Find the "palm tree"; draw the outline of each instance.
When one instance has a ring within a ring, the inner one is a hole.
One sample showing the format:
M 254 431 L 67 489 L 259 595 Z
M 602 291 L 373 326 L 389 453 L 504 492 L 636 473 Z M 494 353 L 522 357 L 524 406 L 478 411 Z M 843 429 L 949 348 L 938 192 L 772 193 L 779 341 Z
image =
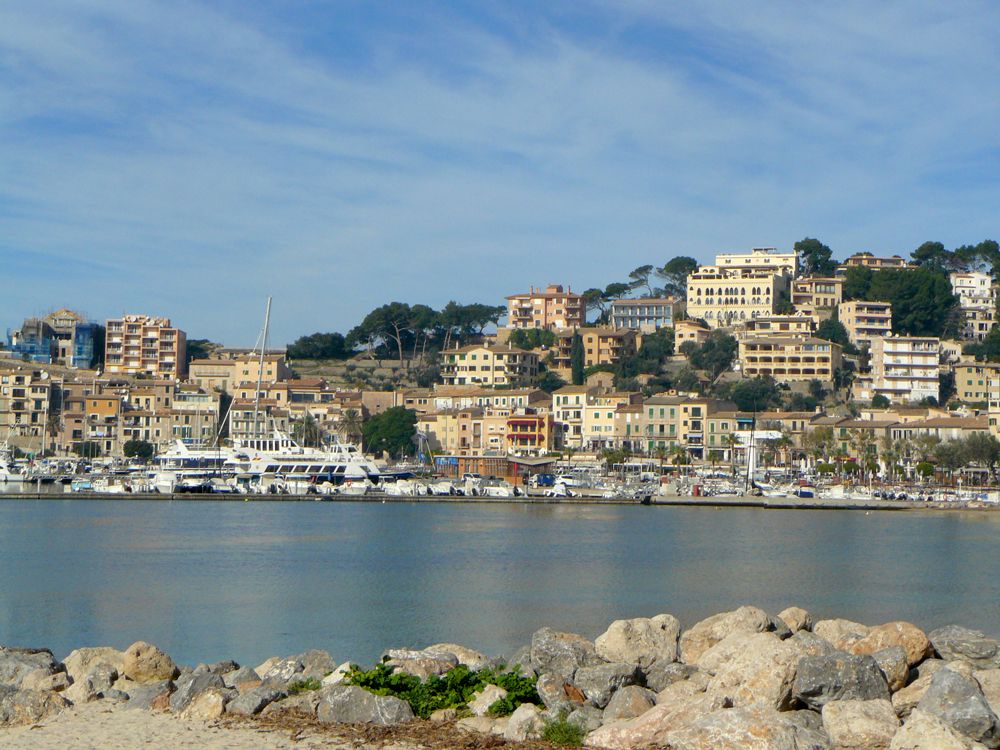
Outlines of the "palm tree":
M 363 435 L 363 420 L 362 416 L 358 410 L 349 407 L 342 412 L 337 423 L 337 433 L 348 442 L 353 443 L 360 443 Z
M 735 448 L 741 443 L 735 433 L 728 433 L 722 437 L 723 444 L 729 451 L 732 475 L 736 473 L 736 465 Z

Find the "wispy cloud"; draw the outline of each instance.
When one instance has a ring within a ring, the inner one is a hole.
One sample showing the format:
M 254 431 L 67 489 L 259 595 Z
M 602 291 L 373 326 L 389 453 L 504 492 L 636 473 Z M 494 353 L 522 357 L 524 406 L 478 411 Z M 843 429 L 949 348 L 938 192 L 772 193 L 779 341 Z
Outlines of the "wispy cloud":
M 959 244 L 996 234 L 1000 52 L 992 38 L 1000 13 L 988 2 L 918 7 L 911 3 L 820 6 L 719 2 L 682 6 L 651 2 L 519 4 L 408 4 L 402 9 L 357 2 L 244 4 L 107 0 L 83 3 L 39 0 L 0 6 L 0 255 L 24 279 L 6 295 L 7 324 L 43 305 L 79 304 L 99 316 L 131 309 L 170 315 L 193 334 L 243 343 L 254 338 L 264 295 L 274 294 L 278 341 L 318 329 L 345 330 L 376 304 L 394 298 L 440 305 L 449 299 L 494 301 L 531 283 L 561 281 L 582 288 L 622 277 L 634 266 L 684 253 L 706 259 L 719 250 L 762 244 L 788 245 L 806 234 L 820 236 L 842 254 L 866 247 L 905 252 L 929 237 Z

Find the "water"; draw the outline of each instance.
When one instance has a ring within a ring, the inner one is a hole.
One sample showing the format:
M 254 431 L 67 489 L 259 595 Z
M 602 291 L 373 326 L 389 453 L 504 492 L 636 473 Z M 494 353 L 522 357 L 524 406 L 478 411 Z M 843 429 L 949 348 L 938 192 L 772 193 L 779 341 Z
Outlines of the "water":
M 0 644 L 50 647 L 60 658 L 79 645 L 111 645 L 121 648 L 140 638 L 157 644 L 183 664 L 230 658 L 249 664 L 311 648 L 325 648 L 336 658 L 370 664 L 384 648 L 454 641 L 494 654 L 510 654 L 544 624 L 596 637 L 613 619 L 671 612 L 687 626 L 708 615 L 751 602 L 774 613 L 794 603 L 821 617 L 837 616 L 872 623 L 904 618 L 928 629 L 953 621 L 1000 635 L 1000 585 L 995 552 L 1000 541 L 1000 514 L 818 511 L 611 506 L 274 502 L 270 503 L 73 500 L 0 500 Z

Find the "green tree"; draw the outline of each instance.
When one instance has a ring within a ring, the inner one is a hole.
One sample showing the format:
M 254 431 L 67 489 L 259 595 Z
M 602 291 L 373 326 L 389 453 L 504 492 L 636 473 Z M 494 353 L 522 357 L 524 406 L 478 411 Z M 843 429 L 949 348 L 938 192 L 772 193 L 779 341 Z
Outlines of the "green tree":
M 653 265 L 643 265 L 633 270 L 629 275 L 631 289 L 638 289 L 644 287 L 649 296 L 653 296 L 654 292 L 650 284 L 650 276 L 654 270 Z
M 853 348 L 847 329 L 840 321 L 834 318 L 830 318 L 822 321 L 817 328 L 815 335 L 819 338 L 841 345 L 844 349 Z
M 132 439 L 125 442 L 122 447 L 124 456 L 130 458 L 137 458 L 143 461 L 147 461 L 151 459 L 155 452 L 155 447 L 147 441 L 138 439 Z
M 689 360 L 695 368 L 707 371 L 714 379 L 731 367 L 736 357 L 738 349 L 738 342 L 734 337 L 721 331 L 712 331 L 704 343 L 690 351 Z
M 795 243 L 793 247 L 800 259 L 802 273 L 806 276 L 831 276 L 835 273 L 837 264 L 832 258 L 832 250 L 817 239 L 807 237 Z
M 347 442 L 354 443 L 363 437 L 364 420 L 360 412 L 356 409 L 352 408 L 348 408 L 342 412 L 337 422 L 337 433 Z
M 950 253 L 946 249 L 942 243 L 934 241 L 929 241 L 923 243 L 910 254 L 915 264 L 925 268 L 936 270 L 951 270 L 952 262 L 952 258 Z
M 978 361 L 987 361 L 991 362 L 1000 361 L 1000 326 L 995 325 L 981 342 L 967 344 L 963 348 L 964 353 L 974 356 Z
M 102 453 L 101 443 L 92 441 L 83 441 L 72 446 L 72 452 L 83 458 L 93 458 L 100 457 Z
M 845 301 L 854 300 L 868 300 L 872 299 L 868 296 L 874 272 L 870 268 L 858 266 L 851 266 L 846 269 L 844 276 L 844 280 L 843 297 Z
M 561 377 L 551 370 L 543 370 L 539 375 L 535 383 L 535 386 L 549 394 L 568 384 Z
M 662 267 L 655 270 L 655 274 L 664 281 L 664 295 L 684 298 L 686 294 L 688 276 L 699 268 L 698 262 L 693 258 L 686 256 L 679 256 L 670 260 Z
M 288 359 L 313 360 L 328 359 L 341 360 L 350 357 L 352 353 L 346 345 L 345 337 L 339 333 L 317 333 L 300 337 L 287 348 Z
M 872 399 L 871 403 L 873 408 L 887 408 L 891 406 L 891 402 L 885 395 L 881 394 L 876 394 Z
M 511 346 L 528 350 L 539 349 L 543 347 L 550 348 L 556 343 L 556 335 L 549 329 L 531 328 L 529 329 L 516 329 L 511 332 L 508 342 Z
M 188 339 L 186 342 L 186 358 L 188 363 L 194 360 L 210 358 L 213 354 L 221 345 L 213 342 L 207 339 Z M 96 341 L 95 343 L 95 354 L 96 352 Z
M 368 420 L 363 427 L 364 445 L 366 450 L 375 453 L 386 452 L 394 458 L 398 458 L 409 453 L 413 450 L 413 438 L 415 434 L 416 412 L 404 407 L 392 407 Z
M 582 385 L 584 381 L 585 355 L 583 340 L 579 333 L 574 333 L 571 344 L 570 359 L 572 378 L 573 385 Z
M 887 301 L 892 304 L 892 329 L 898 334 L 918 336 L 941 336 L 951 312 L 958 304 L 958 300 L 952 292 L 948 277 L 942 273 L 923 268 L 882 270 L 873 274 L 867 299 Z
M 723 392 L 727 398 L 733 401 L 741 411 L 766 411 L 769 407 L 781 407 L 781 391 L 776 381 L 771 376 L 759 376 L 751 379 L 744 379 L 731 385 Z

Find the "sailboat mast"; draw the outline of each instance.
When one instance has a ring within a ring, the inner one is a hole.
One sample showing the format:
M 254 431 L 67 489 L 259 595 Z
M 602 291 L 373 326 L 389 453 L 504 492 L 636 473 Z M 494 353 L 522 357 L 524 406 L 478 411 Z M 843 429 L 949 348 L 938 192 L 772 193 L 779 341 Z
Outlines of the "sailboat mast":
M 254 412 L 254 438 L 259 438 L 259 417 L 260 395 L 263 379 L 263 374 L 269 327 L 269 322 L 272 298 L 269 296 L 267 300 L 263 333 L 261 343 L 257 384 L 255 395 Z

